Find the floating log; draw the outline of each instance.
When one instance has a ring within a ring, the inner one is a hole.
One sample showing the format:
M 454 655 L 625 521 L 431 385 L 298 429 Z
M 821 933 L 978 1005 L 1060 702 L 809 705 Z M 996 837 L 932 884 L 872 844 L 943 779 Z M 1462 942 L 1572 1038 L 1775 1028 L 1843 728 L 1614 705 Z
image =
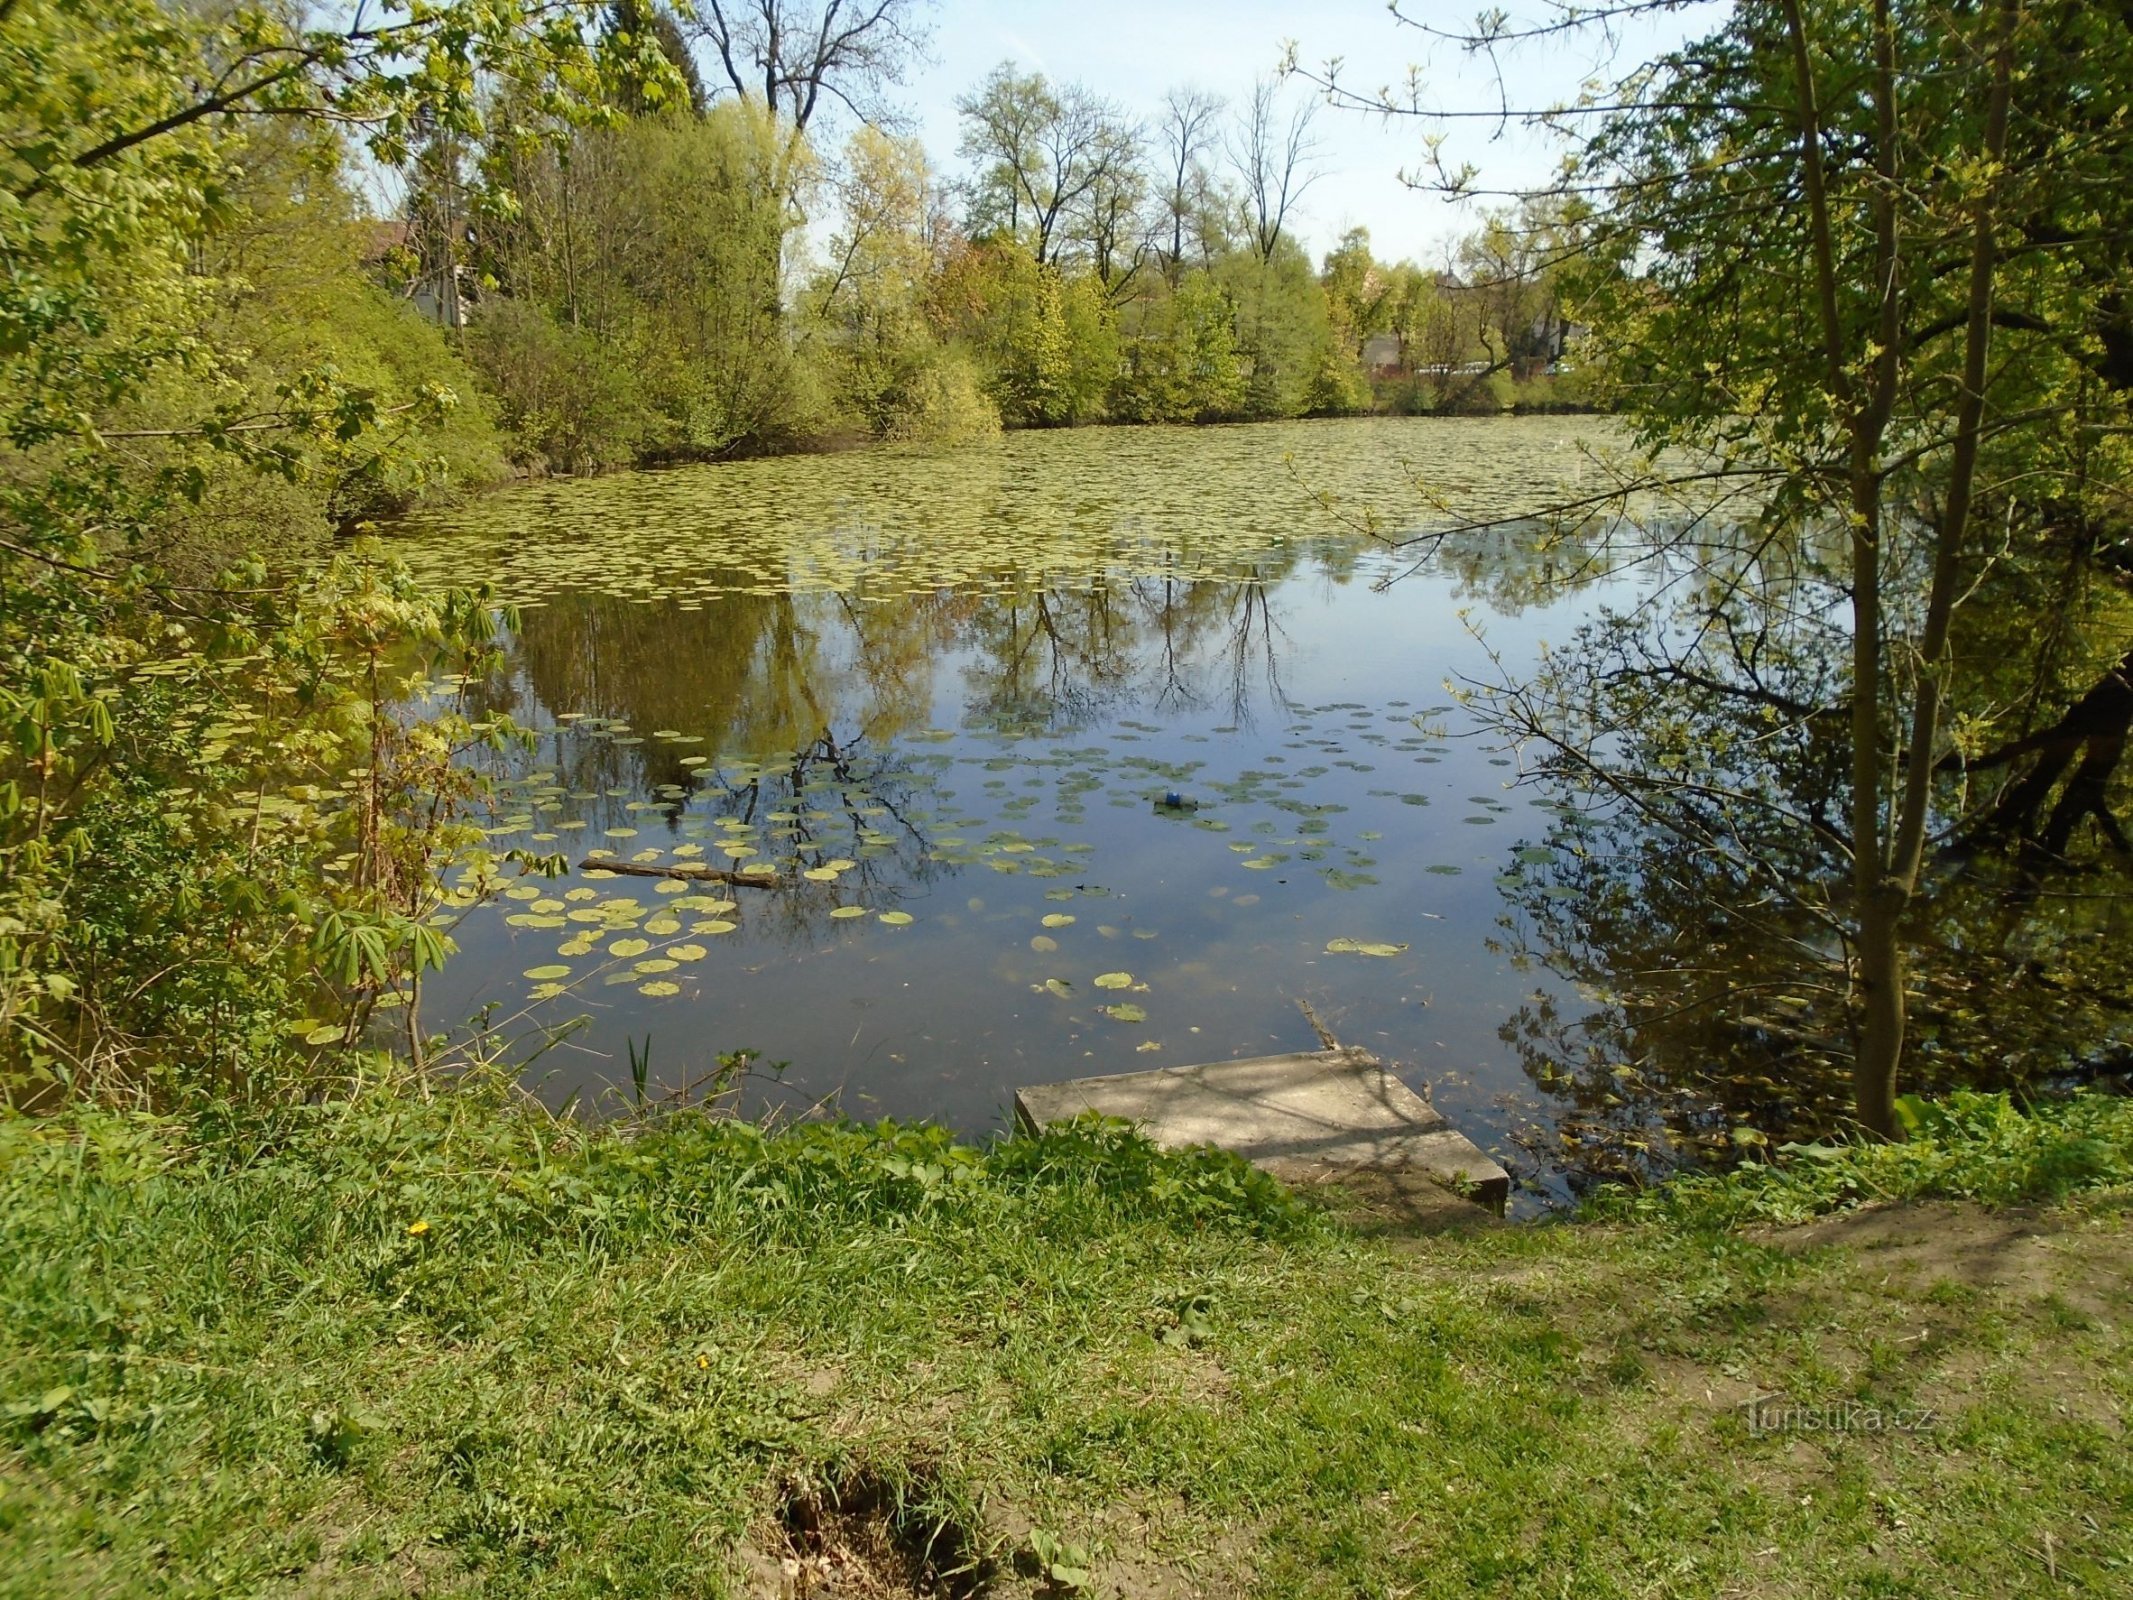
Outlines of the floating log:
M 779 880 L 771 874 L 750 874 L 712 866 L 706 863 L 683 863 L 672 865 L 647 864 L 600 857 L 586 857 L 578 862 L 578 870 L 600 870 L 624 875 L 702 881 L 772 890 L 781 886 Z

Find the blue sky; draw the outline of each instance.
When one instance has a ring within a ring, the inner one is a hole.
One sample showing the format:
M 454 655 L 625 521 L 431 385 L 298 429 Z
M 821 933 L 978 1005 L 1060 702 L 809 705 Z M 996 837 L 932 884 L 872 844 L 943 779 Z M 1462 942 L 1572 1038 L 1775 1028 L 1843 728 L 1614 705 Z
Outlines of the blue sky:
M 1395 21 L 1382 0 L 1225 0 L 941 0 L 933 12 L 933 63 L 915 74 L 902 96 L 935 163 L 954 172 L 958 126 L 953 102 L 1005 58 L 1059 81 L 1080 81 L 1145 116 L 1173 84 L 1193 84 L 1236 99 L 1280 61 L 1285 40 L 1295 40 L 1304 64 L 1343 57 L 1343 75 L 1365 90 L 1403 82 L 1408 64 L 1422 65 L 1430 94 L 1452 108 L 1494 105 L 1493 78 L 1459 52 Z M 1324 150 L 1324 175 L 1306 197 L 1300 231 L 1317 255 L 1351 225 L 1368 226 L 1378 255 L 1430 260 L 1472 223 L 1471 214 L 1401 185 L 1396 174 L 1418 162 L 1422 129 L 1409 119 L 1396 122 L 1327 108 L 1316 125 Z M 1456 134 L 1453 149 L 1482 167 L 1484 179 L 1513 186 L 1543 177 L 1554 161 L 1549 150 L 1517 132 L 1492 140 L 1493 124 L 1468 124 Z M 1544 101 L 1572 98 L 1595 64 L 1597 46 L 1589 43 L 1529 48 L 1512 60 L 1516 89 Z M 1693 22 L 1711 20 L 1714 6 L 1697 6 L 1684 22 L 1660 19 L 1630 42 L 1637 58 L 1674 41 Z M 1470 19 L 1481 0 L 1408 0 L 1406 11 L 1448 28 Z M 1508 0 L 1514 13 L 1534 9 Z

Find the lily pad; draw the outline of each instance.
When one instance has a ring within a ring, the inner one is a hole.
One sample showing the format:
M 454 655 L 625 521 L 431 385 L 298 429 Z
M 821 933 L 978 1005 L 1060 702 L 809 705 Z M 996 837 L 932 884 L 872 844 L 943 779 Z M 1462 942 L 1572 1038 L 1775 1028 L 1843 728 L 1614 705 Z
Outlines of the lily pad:
M 1336 938 L 1326 945 L 1326 954 L 1350 953 L 1385 958 L 1394 957 L 1408 950 L 1409 946 L 1403 943 L 1360 941 L 1348 938 Z
M 1134 1024 L 1143 1023 L 1148 1019 L 1144 1009 L 1138 1005 L 1130 1003 L 1121 1003 L 1116 1005 L 1101 1008 L 1106 1015 L 1121 1023 Z
M 1050 929 L 1062 928 L 1074 924 L 1077 919 L 1074 915 L 1059 913 L 1052 913 L 1044 916 L 1041 920 L 1041 925 Z
M 1131 974 L 1126 972 L 1109 972 L 1097 975 L 1093 981 L 1097 987 L 1107 989 L 1123 989 L 1130 988 L 1134 981 Z
M 610 955 L 620 959 L 625 959 L 642 954 L 651 948 L 650 941 L 646 939 L 633 937 L 616 940 L 609 948 Z
M 884 924 L 891 926 L 906 926 L 912 924 L 915 919 L 912 914 L 899 910 L 880 913 L 877 920 Z
M 834 908 L 830 914 L 833 919 L 847 920 L 866 916 L 866 908 L 862 906 L 847 905 Z
M 680 987 L 677 983 L 667 980 L 654 980 L 640 985 L 638 992 L 648 997 L 661 998 L 672 996 L 680 993 Z
M 571 966 L 560 964 L 546 964 L 526 969 L 523 974 L 525 978 L 537 981 L 549 981 L 568 977 L 572 970 Z

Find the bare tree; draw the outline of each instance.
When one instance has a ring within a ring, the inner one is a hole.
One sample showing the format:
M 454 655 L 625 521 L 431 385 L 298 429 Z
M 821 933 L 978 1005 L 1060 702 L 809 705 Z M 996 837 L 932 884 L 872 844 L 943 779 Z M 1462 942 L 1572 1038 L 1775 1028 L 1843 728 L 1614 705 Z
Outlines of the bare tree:
M 1148 179 L 1144 161 L 1145 133 L 1139 125 L 1117 122 L 1111 125 L 1091 156 L 1093 178 L 1074 222 L 1073 235 L 1087 247 L 1093 269 L 1108 293 L 1115 298 L 1123 293 L 1146 261 L 1151 246 L 1153 230 L 1147 207 Z
M 1220 97 L 1193 88 L 1177 88 L 1167 93 L 1155 127 L 1155 137 L 1163 157 L 1162 175 L 1167 189 L 1162 200 L 1169 234 L 1169 247 L 1163 254 L 1163 270 L 1174 287 L 1182 276 L 1183 253 L 1188 230 L 1209 200 L 1213 184 L 1207 162 L 1220 143 L 1220 117 L 1225 105 Z
M 1263 261 L 1271 260 L 1291 211 L 1320 175 L 1317 164 L 1320 147 L 1311 130 L 1318 102 L 1306 100 L 1284 119 L 1278 78 L 1263 77 L 1255 82 L 1252 94 L 1226 144 L 1229 163 L 1243 185 L 1247 222 L 1253 245 Z
M 870 125 L 895 120 L 886 97 L 923 52 L 929 32 L 920 17 L 924 0 L 699 0 L 695 32 L 708 46 L 733 93 L 759 99 L 766 108 L 801 131 L 807 128 L 827 99 Z

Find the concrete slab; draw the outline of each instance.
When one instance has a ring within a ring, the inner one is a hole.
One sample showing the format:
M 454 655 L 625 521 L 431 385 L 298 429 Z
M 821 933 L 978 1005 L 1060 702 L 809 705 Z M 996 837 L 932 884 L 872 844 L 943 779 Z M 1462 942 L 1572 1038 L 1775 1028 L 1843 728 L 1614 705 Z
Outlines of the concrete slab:
M 1348 1048 L 1080 1079 L 1024 1088 L 1016 1094 L 1016 1118 L 1031 1131 L 1089 1110 L 1139 1124 L 1154 1142 L 1169 1149 L 1206 1143 L 1230 1150 L 1292 1183 L 1320 1182 L 1360 1170 L 1410 1169 L 1467 1193 L 1499 1213 L 1508 1199 L 1509 1176 L 1430 1105 L 1362 1049 Z

